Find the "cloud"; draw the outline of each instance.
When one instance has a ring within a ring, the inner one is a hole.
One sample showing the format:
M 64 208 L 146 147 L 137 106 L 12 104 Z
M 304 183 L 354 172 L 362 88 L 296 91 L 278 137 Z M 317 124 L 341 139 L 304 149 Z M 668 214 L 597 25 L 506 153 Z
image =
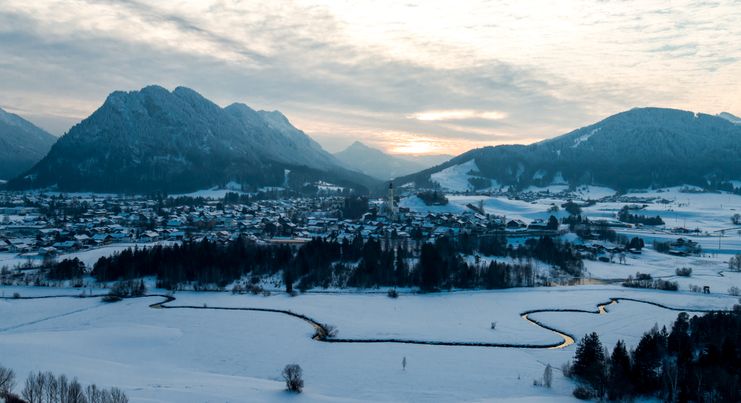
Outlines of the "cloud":
M 505 118 L 509 115 L 505 112 L 497 111 L 485 111 L 453 109 L 451 110 L 436 110 L 419 112 L 406 116 L 409 118 L 425 121 L 438 121 L 461 120 L 475 119 L 492 120 L 500 120 Z
M 720 110 L 741 111 L 740 88 L 741 29 L 737 25 L 741 12 L 731 1 L 705 5 L 681 4 L 668 10 L 659 2 L 570 2 L 554 8 L 550 2 L 468 2 L 454 5 L 433 0 L 403 4 L 393 1 L 370 3 L 335 1 L 235 1 L 183 2 L 7 0 L 0 12 L 0 79 L 3 83 L 0 105 L 17 111 L 59 134 L 95 110 L 112 90 L 133 90 L 155 82 L 170 88 L 180 85 L 191 87 L 224 106 L 238 100 L 258 109 L 281 110 L 297 125 L 333 151 L 357 139 L 398 152 L 425 149 L 455 153 L 480 145 L 535 141 L 557 135 L 634 106 L 669 106 L 714 113 Z

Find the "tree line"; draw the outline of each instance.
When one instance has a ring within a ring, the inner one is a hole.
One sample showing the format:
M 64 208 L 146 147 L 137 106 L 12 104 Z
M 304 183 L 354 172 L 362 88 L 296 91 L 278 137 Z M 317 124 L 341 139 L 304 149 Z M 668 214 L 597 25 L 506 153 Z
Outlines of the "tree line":
M 565 366 L 564 374 L 577 380 L 582 385 L 575 389 L 574 395 L 580 398 L 606 398 L 610 400 L 629 400 L 639 397 L 655 397 L 668 402 L 738 402 L 741 398 L 739 384 L 741 376 L 741 351 L 738 347 L 741 340 L 741 315 L 737 309 L 732 312 L 721 312 L 691 317 L 683 312 L 679 314 L 670 331 L 665 328 L 659 330 L 658 325 L 643 335 L 635 349 L 628 351 L 624 342 L 619 341 L 609 355 L 596 333 L 587 335 L 579 341 L 573 363 Z
M 292 291 L 295 284 L 301 291 L 316 287 L 417 287 L 426 291 L 456 288 L 500 288 L 535 285 L 533 269 L 527 260 L 538 259 L 567 274 L 579 276 L 583 269 L 583 263 L 571 245 L 548 237 L 532 238 L 517 246 L 508 245 L 505 237 L 445 236 L 412 248 L 405 242 L 394 242 L 372 238 L 365 240 L 359 234 L 351 241 L 345 238 L 340 242 L 318 238 L 313 239 L 299 247 L 259 244 L 241 237 L 224 244 L 204 240 L 173 245 L 157 245 L 143 249 L 128 249 L 110 256 L 101 257 L 95 264 L 91 274 L 100 282 L 135 279 L 147 276 L 156 276 L 158 287 L 169 289 L 217 287 L 221 288 L 248 275 L 255 285 L 262 278 L 281 273 L 287 291 Z M 496 262 L 482 263 L 480 257 L 463 258 L 474 254 L 478 255 L 510 257 L 517 262 Z M 66 267 L 78 267 L 75 263 L 61 262 L 54 273 L 78 273 Z
M 31 372 L 27 378 L 19 395 L 13 393 L 16 385 L 16 378 L 14 370 L 0 366 L 0 399 L 7 403 L 128 403 L 128 398 L 123 391 L 115 387 L 109 389 L 101 388 L 94 384 L 84 387 L 76 378 L 69 380 L 66 375 L 56 375 L 51 372 Z

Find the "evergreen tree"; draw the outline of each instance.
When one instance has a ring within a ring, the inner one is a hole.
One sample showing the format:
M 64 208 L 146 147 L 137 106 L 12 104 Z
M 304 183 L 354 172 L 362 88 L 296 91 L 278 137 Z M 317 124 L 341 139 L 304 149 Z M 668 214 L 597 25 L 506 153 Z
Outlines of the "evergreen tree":
M 572 368 L 573 374 L 577 379 L 592 387 L 599 396 L 602 396 L 605 383 L 605 377 L 606 367 L 604 350 L 597 334 L 593 333 L 586 335 L 579 341 L 575 355 L 574 363 Z
M 428 243 L 422 245 L 418 266 L 418 270 L 420 274 L 420 287 L 426 291 L 432 291 L 436 289 L 440 286 L 442 269 L 441 258 L 435 245 Z
M 660 375 L 662 358 L 666 350 L 666 335 L 658 330 L 656 326 L 649 332 L 644 334 L 635 350 L 633 354 L 633 383 L 636 387 L 636 392 L 640 394 L 651 394 L 658 390 L 660 383 Z
M 607 393 L 610 400 L 619 400 L 626 396 L 632 395 L 631 374 L 631 364 L 630 357 L 622 340 L 619 340 L 615 346 L 612 353 L 609 364 Z

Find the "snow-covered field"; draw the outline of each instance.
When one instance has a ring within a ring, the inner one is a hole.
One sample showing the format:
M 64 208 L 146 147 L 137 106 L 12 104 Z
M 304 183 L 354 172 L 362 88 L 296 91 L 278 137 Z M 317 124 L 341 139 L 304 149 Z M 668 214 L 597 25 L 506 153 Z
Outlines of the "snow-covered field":
M 103 294 L 108 290 L 0 286 L 0 356 L 0 365 L 14 368 L 23 380 L 29 371 L 48 370 L 77 377 L 84 383 L 122 387 L 134 402 L 241 402 L 266 401 L 337 402 L 368 401 L 391 402 L 575 401 L 571 394 L 574 385 L 557 371 L 553 389 L 532 386 L 548 362 L 557 369 L 574 355 L 574 344 L 561 349 L 442 346 L 389 343 L 326 343 L 313 340 L 314 327 L 302 320 L 281 313 L 206 309 L 152 309 L 149 305 L 163 300 L 155 295 L 106 305 L 97 298 L 78 298 L 81 293 Z M 704 256 L 682 257 L 660 254 L 648 247 L 639 255 L 627 254 L 625 264 L 585 261 L 588 276 L 597 279 L 620 279 L 639 272 L 680 283 L 680 292 L 630 289 L 614 285 L 591 285 L 487 291 L 462 291 L 431 294 L 403 294 L 396 300 L 379 293 L 306 293 L 293 298 L 278 292 L 269 297 L 223 293 L 179 292 L 169 306 L 252 308 L 288 310 L 337 327 L 339 339 L 396 339 L 421 341 L 514 344 L 556 344 L 564 338 L 520 317 L 525 311 L 564 309 L 595 311 L 597 305 L 613 298 L 637 299 L 688 310 L 730 309 L 739 299 L 728 295 L 729 286 L 741 287 L 741 273 L 727 272 L 729 253 L 717 253 L 718 230 L 731 227 L 729 216 L 741 210 L 741 197 L 733 195 L 683 193 L 677 188 L 629 195 L 633 197 L 662 197 L 670 202 L 650 204 L 641 214 L 662 215 L 668 227 L 683 226 L 709 232 L 710 236 L 691 236 L 707 251 Z M 619 338 L 632 347 L 653 324 L 670 326 L 678 312 L 643 303 L 623 300 L 607 306 L 607 314 L 571 312 L 536 312 L 527 317 L 576 337 L 595 330 L 610 349 Z M 463 213 L 482 199 L 486 212 L 528 222 L 549 216 L 548 208 L 565 200 L 548 196 L 565 190 L 554 184 L 546 195 L 532 202 L 487 196 L 451 195 L 447 206 L 425 206 L 417 197 L 402 198 L 401 205 L 416 211 Z M 279 372 L 288 363 L 301 364 L 306 384 L 303 395 L 286 394 Z M 618 230 L 626 235 L 643 237 L 647 241 L 679 238 L 666 228 L 635 228 Z M 79 257 L 89 267 L 99 258 L 133 245 L 114 245 L 64 256 Z M 611 218 L 624 203 L 601 203 L 583 210 L 591 218 Z M 721 239 L 721 252 L 741 251 L 741 236 L 729 229 Z M 612 195 L 609 189 L 591 187 L 577 190 L 579 201 Z M 0 253 L 0 267 L 26 263 L 26 259 Z M 450 186 L 465 185 L 454 171 L 436 178 Z M 42 299 L 7 299 L 16 292 L 23 297 L 61 295 L 66 297 Z M 711 294 L 690 293 L 689 285 L 710 286 Z M 692 267 L 692 277 L 676 277 L 675 268 Z M 407 370 L 402 370 L 402 358 L 406 358 Z
M 125 300 L 114 304 L 104 304 L 97 298 L 63 298 L 30 300 L 0 299 L 0 363 L 15 368 L 21 377 L 33 370 L 49 370 L 75 376 L 87 383 L 123 387 L 134 402 L 351 401 L 573 401 L 570 392 L 574 386 L 557 372 L 553 390 L 532 386 L 533 379 L 540 377 L 547 362 L 557 368 L 574 355 L 574 345 L 560 350 L 432 346 L 400 344 L 337 344 L 311 340 L 314 329 L 299 319 L 276 313 L 191 309 L 153 309 L 148 306 L 163 299 L 159 296 Z M 333 294 L 306 294 L 291 298 L 282 294 L 269 297 L 208 293 L 178 293 L 170 306 L 249 307 L 288 309 L 337 326 L 341 338 L 407 338 L 430 340 L 537 342 L 559 341 L 560 336 L 520 319 L 521 312 L 531 309 L 567 308 L 591 310 L 611 297 L 628 297 L 648 300 L 680 308 L 727 309 L 737 300 L 727 296 L 633 290 L 612 286 L 585 286 L 411 295 L 391 299 L 383 295 Z M 580 313 L 536 313 L 531 317 L 577 336 L 595 330 L 610 347 L 620 337 L 632 345 L 655 323 L 669 326 L 677 312 L 635 302 L 624 301 L 609 306 L 607 315 Z M 306 390 L 301 396 L 284 393 L 279 371 L 285 364 L 298 362 L 305 371 Z M 1 287 L 3 295 L 79 294 L 79 290 Z M 405 372 L 400 365 L 405 356 L 408 364 Z
M 160 244 L 165 245 L 174 243 L 176 241 L 160 241 L 151 243 L 125 243 L 113 244 L 72 253 L 65 253 L 58 256 L 56 260 L 59 261 L 66 259 L 70 259 L 77 258 L 83 262 L 87 267 L 92 267 L 99 258 L 105 256 L 109 256 L 130 248 L 145 248 Z M 0 253 L 0 268 L 6 267 L 11 268 L 28 264 L 36 265 L 41 263 L 40 258 L 36 257 L 29 258 L 13 253 Z

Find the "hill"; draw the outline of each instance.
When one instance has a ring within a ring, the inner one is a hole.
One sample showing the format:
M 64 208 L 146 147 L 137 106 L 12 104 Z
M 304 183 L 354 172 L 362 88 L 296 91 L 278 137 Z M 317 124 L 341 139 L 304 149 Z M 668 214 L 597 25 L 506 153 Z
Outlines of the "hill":
M 658 108 L 637 108 L 608 117 L 595 124 L 578 129 L 558 137 L 529 145 L 504 145 L 471 150 L 441 165 L 394 180 L 400 185 L 412 182 L 421 187 L 440 186 L 462 190 L 503 186 L 521 189 L 531 185 L 544 186 L 560 183 L 572 185 L 589 184 L 606 186 L 619 190 L 688 184 L 711 189 L 724 181 L 741 179 L 741 127 L 721 117 L 678 110 Z

